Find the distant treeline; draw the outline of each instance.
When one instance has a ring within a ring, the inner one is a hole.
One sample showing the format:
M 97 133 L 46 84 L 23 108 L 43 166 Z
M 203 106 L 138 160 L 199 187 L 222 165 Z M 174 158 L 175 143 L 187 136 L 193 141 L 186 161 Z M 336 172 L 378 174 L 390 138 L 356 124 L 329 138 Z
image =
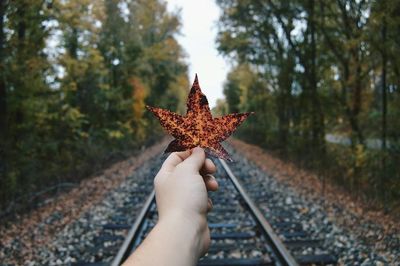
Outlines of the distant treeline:
M 180 29 L 179 14 L 169 12 L 163 0 L 133 0 L 129 1 L 115 0 L 6 0 L 0 2 L 0 179 L 0 206 L 3 211 L 4 206 L 15 199 L 29 200 L 29 194 L 60 182 L 78 182 L 80 177 L 90 174 L 111 161 L 131 154 L 133 150 L 156 138 L 158 123 L 144 112 L 145 103 L 174 110 L 183 109 L 188 88 L 187 69 L 182 48 L 177 42 L 176 35 Z
M 220 52 L 228 57 L 236 65 L 227 78 L 224 89 L 226 101 L 219 101 L 217 112 L 255 111 L 256 115 L 251 117 L 238 131 L 239 137 L 264 146 L 297 163 L 321 173 L 321 177 L 328 177 L 340 184 L 356 195 L 386 203 L 398 203 L 400 199 L 400 53 L 400 2 L 395 0 L 354 1 L 350 0 L 319 1 L 313 0 L 279 1 L 271 0 L 216 0 L 222 11 L 219 23 L 218 43 Z M 325 138 L 327 134 L 343 136 L 350 140 L 350 145 L 328 143 Z M 368 149 L 367 144 L 369 139 L 380 140 L 380 149 Z

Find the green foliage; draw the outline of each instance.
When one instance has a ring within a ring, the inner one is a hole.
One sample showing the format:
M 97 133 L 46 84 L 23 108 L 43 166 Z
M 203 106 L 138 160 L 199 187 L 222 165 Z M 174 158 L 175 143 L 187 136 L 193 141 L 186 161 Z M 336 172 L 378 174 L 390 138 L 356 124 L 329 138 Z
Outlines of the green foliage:
M 379 1 L 352 1 L 348 0 L 332 1 L 285 1 L 263 0 L 246 1 L 238 0 L 217 0 L 222 10 L 217 41 L 219 51 L 230 59 L 237 66 L 228 74 L 224 89 L 227 107 L 230 112 L 245 111 L 255 111 L 256 115 L 249 118 L 243 126 L 238 129 L 237 136 L 248 141 L 273 149 L 284 157 L 318 172 L 344 186 L 355 195 L 366 195 L 374 199 L 382 199 L 384 194 L 389 194 L 385 199 L 395 203 L 399 201 L 398 192 L 393 189 L 400 185 L 400 173 L 394 167 L 399 156 L 399 117 L 400 108 L 399 99 L 400 83 L 398 67 L 399 36 L 397 32 L 400 21 L 398 1 L 389 0 Z M 346 137 L 349 142 L 338 144 L 328 143 L 325 138 L 327 133 Z M 370 142 L 378 140 L 387 144 L 380 148 Z
M 179 14 L 169 13 L 164 2 L 159 0 L 144 1 L 140 0 L 129 1 L 115 0 L 96 1 L 92 0 L 55 0 L 47 1 L 35 0 L 29 1 L 0 1 L 0 94 L 1 98 L 0 123 L 1 130 L 0 165 L 0 206 L 5 206 L 11 201 L 30 194 L 47 186 L 66 181 L 74 182 L 119 158 L 129 155 L 136 149 L 155 140 L 159 135 L 153 134 L 155 125 L 145 112 L 144 104 L 155 104 L 174 110 L 182 110 L 188 86 L 187 67 L 183 60 L 183 52 L 175 37 L 180 27 Z

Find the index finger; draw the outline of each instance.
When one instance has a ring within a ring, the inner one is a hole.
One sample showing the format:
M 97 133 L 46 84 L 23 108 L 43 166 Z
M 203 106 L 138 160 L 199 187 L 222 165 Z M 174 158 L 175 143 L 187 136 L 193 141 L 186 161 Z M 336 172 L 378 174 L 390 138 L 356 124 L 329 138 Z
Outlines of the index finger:
M 164 162 L 161 168 L 161 170 L 170 172 L 171 171 L 180 163 L 182 162 L 191 155 L 191 150 L 186 150 L 188 151 L 178 152 L 174 152 L 170 154 Z

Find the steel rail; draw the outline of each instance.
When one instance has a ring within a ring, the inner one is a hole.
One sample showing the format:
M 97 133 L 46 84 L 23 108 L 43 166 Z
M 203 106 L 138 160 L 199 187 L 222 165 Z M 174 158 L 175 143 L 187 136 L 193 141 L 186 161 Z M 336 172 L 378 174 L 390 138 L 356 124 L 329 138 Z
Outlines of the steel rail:
M 250 212 L 253 216 L 268 238 L 267 240 L 270 244 L 281 261 L 282 264 L 290 266 L 297 266 L 298 264 L 291 254 L 284 245 L 279 238 L 274 232 L 271 226 L 265 218 L 259 209 L 248 195 L 239 181 L 230 169 L 226 162 L 221 159 L 219 159 L 220 162 L 233 183 L 235 187 L 241 195 L 244 200 L 246 205 L 247 205 Z
M 271 226 L 267 221 L 264 216 L 252 200 L 248 195 L 243 187 L 229 167 L 223 160 L 219 159 L 220 162 L 228 176 L 244 201 L 244 204 L 260 227 L 266 237 L 266 239 L 282 265 L 295 266 L 299 265 L 278 237 L 274 232 Z M 111 266 L 119 266 L 127 259 L 130 254 L 130 251 L 135 243 L 137 237 L 140 233 L 140 229 L 153 202 L 155 197 L 155 191 L 153 190 L 147 199 L 142 209 L 126 237 L 124 242 L 112 262 Z
M 119 266 L 127 259 L 130 254 L 129 253 L 130 247 L 135 243 L 133 243 L 135 240 L 139 232 L 139 230 L 138 230 L 142 225 L 155 197 L 155 191 L 153 190 L 148 197 L 139 214 L 125 239 L 125 240 L 111 264 L 111 266 Z

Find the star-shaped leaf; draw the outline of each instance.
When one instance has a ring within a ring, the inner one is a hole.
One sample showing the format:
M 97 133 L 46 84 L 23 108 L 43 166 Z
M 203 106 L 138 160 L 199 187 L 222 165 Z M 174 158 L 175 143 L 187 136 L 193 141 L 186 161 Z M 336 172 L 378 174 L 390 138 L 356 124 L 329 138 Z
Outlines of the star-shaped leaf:
M 175 138 L 168 146 L 165 152 L 184 151 L 199 146 L 205 149 L 210 155 L 230 161 L 232 161 L 229 155 L 220 143 L 230 136 L 236 129 L 252 112 L 242 113 L 235 113 L 220 117 L 213 118 L 211 114 L 207 98 L 201 91 L 198 80 L 197 74 L 188 97 L 187 104 L 187 110 L 186 117 L 164 109 L 154 107 L 146 106 L 159 120 L 164 129 Z

